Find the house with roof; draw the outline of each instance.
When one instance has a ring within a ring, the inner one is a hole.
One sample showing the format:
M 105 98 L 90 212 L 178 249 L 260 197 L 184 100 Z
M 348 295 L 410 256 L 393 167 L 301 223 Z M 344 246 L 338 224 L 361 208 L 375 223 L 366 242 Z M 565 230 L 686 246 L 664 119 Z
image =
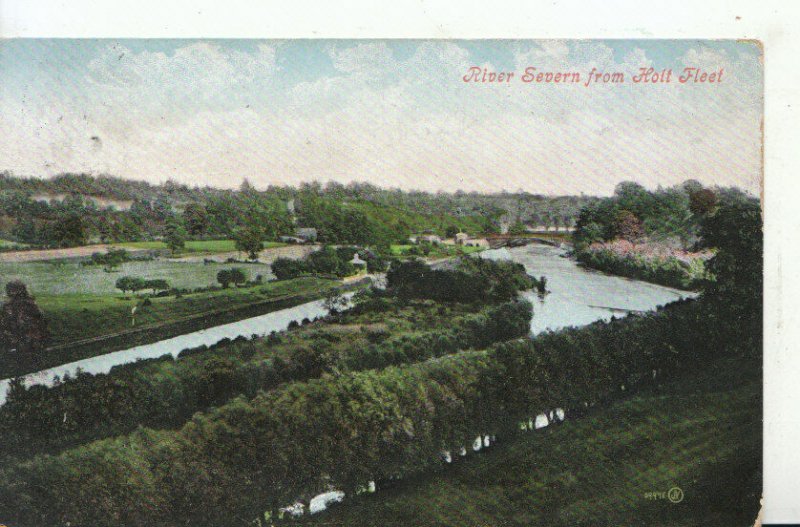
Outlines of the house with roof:
M 423 242 L 427 242 L 433 245 L 441 245 L 442 241 L 441 237 L 433 234 L 423 234 L 416 237 L 416 243 L 418 244 Z
M 462 232 L 460 232 L 455 235 L 455 244 L 458 245 L 464 245 L 464 242 L 470 238 L 469 234 Z
M 367 263 L 365 260 L 361 259 L 359 253 L 355 252 L 352 259 L 348 262 L 357 270 L 357 274 L 366 273 L 367 271 Z
M 295 237 L 303 240 L 307 243 L 311 243 L 316 242 L 318 234 L 316 228 L 305 228 L 301 227 L 295 229 Z
M 490 243 L 487 239 L 483 238 L 470 238 L 464 241 L 463 245 L 467 247 L 479 247 L 488 248 L 490 247 Z

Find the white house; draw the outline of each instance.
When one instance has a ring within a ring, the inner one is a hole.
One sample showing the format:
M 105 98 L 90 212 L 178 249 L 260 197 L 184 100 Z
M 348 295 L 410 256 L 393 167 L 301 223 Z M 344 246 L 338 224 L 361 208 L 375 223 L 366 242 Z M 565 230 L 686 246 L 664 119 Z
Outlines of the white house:
M 361 259 L 358 253 L 356 252 L 353 257 L 350 261 L 349 263 L 357 267 L 361 267 L 366 268 L 367 264 L 367 262 Z
M 463 245 L 469 247 L 482 247 L 489 248 L 490 244 L 488 240 L 484 238 L 471 238 L 464 241 Z
M 306 242 L 315 242 L 317 239 L 317 228 L 296 228 L 295 231 L 295 237 L 302 239 Z
M 428 242 L 434 245 L 438 245 L 442 243 L 442 239 L 438 236 L 433 234 L 424 234 L 417 237 L 417 243 L 424 242 L 422 241 Z

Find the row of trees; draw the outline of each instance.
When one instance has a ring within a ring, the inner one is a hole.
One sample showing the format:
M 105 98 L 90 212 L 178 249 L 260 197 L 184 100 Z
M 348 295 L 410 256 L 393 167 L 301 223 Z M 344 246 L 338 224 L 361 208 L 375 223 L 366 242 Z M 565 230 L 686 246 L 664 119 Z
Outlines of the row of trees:
M 124 249 L 111 249 L 104 253 L 98 252 L 92 253 L 90 260 L 83 262 L 83 265 L 98 265 L 103 266 L 106 271 L 110 272 L 112 271 L 122 264 L 131 260 L 130 254 Z
M 135 293 L 144 290 L 151 290 L 154 295 L 160 291 L 166 291 L 170 289 L 170 283 L 163 279 L 145 279 L 140 277 L 130 276 L 122 276 L 116 280 L 115 287 L 125 293 L 129 291 Z M 233 268 L 229 269 L 223 269 L 218 272 L 216 277 L 217 281 L 223 288 L 227 288 L 232 284 L 239 286 L 246 283 L 248 279 L 247 273 L 243 270 L 239 268 Z
M 0 407 L 0 422 L 13 423 L 0 446 L 0 459 L 52 452 L 99 438 L 127 433 L 139 426 L 172 427 L 181 423 L 195 412 L 213 404 L 221 404 L 238 395 L 253 397 L 261 390 L 269 390 L 284 382 L 315 378 L 327 373 L 365 370 L 415 362 L 526 335 L 529 331 L 532 309 L 527 302 L 512 302 L 486 307 L 474 313 L 465 308 L 439 313 L 429 306 L 403 307 L 382 296 L 380 303 L 362 297 L 357 307 L 336 319 L 343 327 L 376 316 L 391 316 L 400 321 L 407 321 L 399 331 L 345 333 L 341 331 L 314 330 L 250 341 L 242 341 L 193 350 L 181 354 L 181 360 L 175 361 L 169 356 L 157 363 L 119 368 L 106 375 L 80 375 L 52 388 L 36 387 L 27 390 L 18 385 L 13 386 L 6 404 Z M 407 333 L 404 328 L 416 317 L 424 318 L 425 324 L 413 324 L 417 331 Z
M 124 276 L 117 279 L 115 286 L 124 293 L 129 291 L 133 293 L 143 290 L 151 290 L 154 295 L 159 291 L 165 291 L 170 289 L 169 283 L 163 279 L 145 279 L 140 277 L 130 276 Z
M 247 282 L 248 278 L 247 273 L 243 270 L 239 268 L 232 268 L 230 269 L 226 269 L 220 270 L 217 274 L 217 281 L 221 284 L 223 288 L 228 288 L 231 283 L 238 286 Z

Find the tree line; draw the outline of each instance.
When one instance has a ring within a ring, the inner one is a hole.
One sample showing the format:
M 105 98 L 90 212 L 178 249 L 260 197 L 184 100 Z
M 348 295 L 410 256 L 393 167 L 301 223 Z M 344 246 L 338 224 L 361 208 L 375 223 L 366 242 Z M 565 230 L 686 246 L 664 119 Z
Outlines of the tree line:
M 115 243 L 129 241 L 164 240 L 173 252 L 181 249 L 187 239 L 234 238 L 242 251 L 256 258 L 263 240 L 275 240 L 284 235 L 293 235 L 295 226 L 317 228 L 321 242 L 333 244 L 351 244 L 381 246 L 404 242 L 413 231 L 432 230 L 442 235 L 449 228 L 477 233 L 497 230 L 496 222 L 476 210 L 468 214 L 448 212 L 419 213 L 412 208 L 396 206 L 384 199 L 388 194 L 379 196 L 358 192 L 343 196 L 334 185 L 327 188 L 314 184 L 305 184 L 300 187 L 271 187 L 265 190 L 257 190 L 245 181 L 239 190 L 201 189 L 170 183 L 158 186 L 101 176 L 96 178 L 84 175 L 62 175 L 50 180 L 16 178 L 6 173 L 0 176 L 0 237 L 37 247 L 71 247 L 93 242 Z M 125 206 L 103 205 L 102 197 L 112 197 L 130 202 Z
M 706 234 L 706 225 L 718 220 L 718 211 L 729 211 L 739 207 L 758 208 L 758 201 L 736 189 L 705 188 L 698 182 L 690 180 L 674 187 L 649 192 L 637 183 L 623 182 L 617 186 L 614 196 L 598 200 L 581 211 L 573 237 L 575 252 L 578 261 L 589 267 L 619 275 L 683 289 L 701 289 L 708 280 L 714 280 L 714 275 L 706 266 L 706 261 L 716 246 L 716 240 Z
M 515 301 L 485 308 L 473 313 L 456 308 L 443 315 L 434 312 L 427 316 L 439 327 L 413 333 L 381 331 L 356 334 L 353 340 L 320 330 L 250 341 L 223 342 L 218 345 L 188 350 L 175 361 L 170 355 L 153 362 L 117 368 L 108 374 L 92 375 L 80 374 L 52 387 L 36 386 L 26 389 L 18 383 L 13 384 L 5 405 L 0 406 L 0 422 L 13 424 L 0 448 L 0 459 L 29 456 L 35 453 L 52 452 L 99 438 L 127 433 L 139 426 L 171 427 L 183 422 L 195 412 L 227 401 L 238 394 L 253 397 L 260 391 L 274 388 L 282 383 L 318 377 L 335 372 L 357 371 L 415 362 L 526 335 L 530 329 L 531 307 L 527 302 Z M 429 308 L 406 308 L 386 297 L 369 296 L 337 322 L 343 324 L 355 322 L 374 313 L 402 318 L 421 314 Z

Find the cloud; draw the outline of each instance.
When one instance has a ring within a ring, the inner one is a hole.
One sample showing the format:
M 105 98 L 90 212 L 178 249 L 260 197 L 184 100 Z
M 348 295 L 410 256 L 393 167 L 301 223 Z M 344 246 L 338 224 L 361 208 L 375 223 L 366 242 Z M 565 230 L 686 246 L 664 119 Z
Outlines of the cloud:
M 372 76 L 377 74 L 388 65 L 394 62 L 393 54 L 385 42 L 376 42 L 374 43 L 358 43 L 357 45 L 345 48 L 337 48 L 336 45 L 331 46 L 328 53 L 332 60 L 334 66 L 338 71 L 349 74 L 358 73 Z
M 321 43 L 319 53 L 332 65 L 311 78 L 285 83 L 278 65 L 279 45 L 263 44 L 248 52 L 213 43 L 188 44 L 170 53 L 131 50 L 118 45 L 106 47 L 87 64 L 84 87 L 65 92 L 47 91 L 52 101 L 32 109 L 17 98 L 0 98 L 0 164 L 22 173 L 42 174 L 68 170 L 105 171 L 128 177 L 236 187 L 244 176 L 258 185 L 296 183 L 313 179 L 357 180 L 407 188 L 492 191 L 521 188 L 542 193 L 610 193 L 618 181 L 631 178 L 649 186 L 670 185 L 692 177 L 711 184 L 737 185 L 756 191 L 760 172 L 761 65 L 752 53 L 731 53 L 711 44 L 694 46 L 667 64 L 659 64 L 645 42 L 617 54 L 607 43 L 592 41 L 509 42 L 507 47 L 516 71 L 529 65 L 556 71 L 623 71 L 629 76 L 643 66 L 725 68 L 729 81 L 718 86 L 636 85 L 606 86 L 510 84 L 501 86 L 465 84 L 460 79 L 475 60 L 466 45 L 447 41 L 423 41 L 408 53 L 397 53 L 389 42 Z M 480 64 L 492 70 L 495 59 L 481 58 Z M 92 136 L 103 138 L 99 149 Z
M 97 98 L 105 103 L 105 108 L 113 107 L 112 119 L 118 118 L 122 108 L 135 119 L 174 118 L 193 113 L 199 109 L 216 108 L 227 109 L 251 98 L 258 98 L 258 92 L 269 86 L 277 71 L 275 46 L 261 44 L 253 54 L 224 48 L 219 44 L 200 42 L 178 48 L 173 54 L 145 51 L 134 53 L 124 45 L 114 44 L 104 49 L 99 56 L 89 62 L 87 80 Z

